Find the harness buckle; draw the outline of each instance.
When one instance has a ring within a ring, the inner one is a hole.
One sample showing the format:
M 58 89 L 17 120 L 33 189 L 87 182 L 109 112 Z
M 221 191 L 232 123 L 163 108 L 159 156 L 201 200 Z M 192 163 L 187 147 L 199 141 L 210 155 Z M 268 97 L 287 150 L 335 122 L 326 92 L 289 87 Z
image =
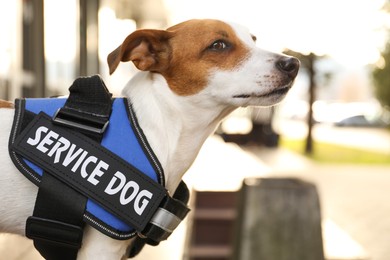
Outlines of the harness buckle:
M 99 118 L 94 116 L 88 116 L 87 114 L 73 113 L 69 111 L 59 108 L 52 118 L 53 123 L 60 125 L 77 129 L 84 131 L 100 134 L 104 133 L 109 123 L 108 119 L 104 117 Z
M 26 237 L 31 239 L 44 241 L 51 244 L 70 248 L 77 249 L 81 248 L 82 241 L 83 235 L 83 228 L 78 226 L 73 225 L 62 222 L 38 217 L 31 216 L 27 219 L 26 226 Z

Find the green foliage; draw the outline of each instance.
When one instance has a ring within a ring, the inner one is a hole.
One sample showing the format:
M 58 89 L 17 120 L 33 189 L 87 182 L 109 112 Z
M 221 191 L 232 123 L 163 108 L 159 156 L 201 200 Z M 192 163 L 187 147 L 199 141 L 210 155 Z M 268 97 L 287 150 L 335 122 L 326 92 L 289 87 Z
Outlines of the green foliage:
M 384 64 L 384 66 L 378 66 L 372 70 L 372 75 L 375 88 L 375 93 L 377 98 L 380 102 L 385 108 L 390 108 L 390 43 L 387 43 L 385 50 L 381 53 Z
M 390 164 L 390 158 L 388 154 L 370 151 L 333 144 L 318 142 L 315 141 L 314 144 L 315 150 L 314 154 L 307 156 L 317 162 L 322 163 L 349 164 Z M 288 149 L 301 154 L 305 156 L 304 149 L 304 140 L 295 140 L 282 138 L 280 141 L 281 146 Z

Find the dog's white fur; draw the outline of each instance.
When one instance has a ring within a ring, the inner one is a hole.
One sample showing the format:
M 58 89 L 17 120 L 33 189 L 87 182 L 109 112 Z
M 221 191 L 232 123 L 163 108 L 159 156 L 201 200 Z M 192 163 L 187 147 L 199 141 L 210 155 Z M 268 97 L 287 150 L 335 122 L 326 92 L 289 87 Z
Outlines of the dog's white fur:
M 202 51 L 210 61 L 205 65 L 197 65 L 197 59 L 203 59 L 204 55 L 198 55 L 192 62 L 195 70 L 208 70 L 198 72 L 205 77 L 203 85 L 199 84 L 190 91 L 186 92 L 186 86 L 179 86 L 183 89 L 173 88 L 163 68 L 151 69 L 140 60 L 139 56 L 124 58 L 120 60 L 132 60 L 141 71 L 130 80 L 122 92 L 124 96 L 130 97 L 142 128 L 154 151 L 161 163 L 166 175 L 166 188 L 172 193 L 176 188 L 183 175 L 193 162 L 206 138 L 212 134 L 221 120 L 238 106 L 267 106 L 276 104 L 284 98 L 285 93 L 267 94 L 277 89 L 290 88 L 295 75 L 288 77 L 281 70 L 276 68 L 275 62 L 286 57 L 256 48 L 253 38 L 246 29 L 240 26 L 209 20 L 203 21 L 192 21 L 171 28 L 173 32 L 166 41 L 170 41 L 170 68 L 173 72 L 173 77 L 187 77 L 182 67 L 179 75 L 175 75 L 176 66 L 182 66 L 179 61 L 175 60 L 177 48 L 199 48 L 198 52 Z M 15 168 L 8 155 L 8 140 L 14 113 L 14 109 L 4 108 L 0 110 L 0 147 L 1 151 L 0 164 L 2 168 L 0 176 L 0 231 L 24 235 L 26 218 L 32 214 L 37 191 L 37 187 L 31 183 Z M 87 226 L 84 235 L 83 246 L 78 255 L 78 259 L 123 259 L 131 241 L 116 241 Z M 209 30 L 228 30 L 228 35 L 217 36 L 228 41 L 231 45 L 217 45 L 215 51 L 198 46 L 208 46 L 219 39 L 207 38 L 209 34 L 200 32 L 195 44 L 191 38 L 186 42 L 182 40 L 192 36 L 188 29 L 194 26 L 196 31 L 206 26 Z M 180 35 L 182 47 L 178 47 L 172 43 Z M 185 31 L 190 36 L 183 36 L 182 27 L 187 27 Z M 225 52 L 224 47 L 232 48 Z M 229 57 L 234 54 L 238 57 Z M 232 64 L 226 65 L 225 61 Z

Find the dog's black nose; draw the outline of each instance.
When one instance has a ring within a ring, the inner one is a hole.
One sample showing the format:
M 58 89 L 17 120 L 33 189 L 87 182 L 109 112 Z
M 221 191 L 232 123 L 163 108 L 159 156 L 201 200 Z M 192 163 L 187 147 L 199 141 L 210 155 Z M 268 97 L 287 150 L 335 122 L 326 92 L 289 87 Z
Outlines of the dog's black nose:
M 300 62 L 297 58 L 293 57 L 285 56 L 287 57 L 283 57 L 276 62 L 276 66 L 281 72 L 286 73 L 291 79 L 295 78 L 298 72 L 300 66 Z

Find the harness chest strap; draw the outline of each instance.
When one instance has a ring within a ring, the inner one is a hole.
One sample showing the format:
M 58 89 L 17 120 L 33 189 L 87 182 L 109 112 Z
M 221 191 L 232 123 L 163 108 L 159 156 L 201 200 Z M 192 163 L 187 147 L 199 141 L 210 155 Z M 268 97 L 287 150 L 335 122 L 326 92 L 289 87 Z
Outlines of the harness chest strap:
M 34 209 L 33 215 L 27 219 L 26 226 L 26 236 L 34 240 L 34 246 L 46 260 L 56 259 L 61 260 L 76 259 L 78 251 L 81 246 L 82 242 L 84 222 L 83 221 L 83 213 L 87 203 L 87 197 L 77 191 L 64 183 L 54 175 L 58 170 L 42 167 L 44 171 L 41 179 Z M 89 108 L 82 96 L 86 96 L 88 90 L 82 88 L 81 79 L 75 81 L 70 88 L 70 96 L 63 107 L 59 111 L 69 112 L 73 111 L 73 113 L 79 121 L 83 119 L 88 123 L 102 122 L 106 124 L 110 115 L 112 102 L 111 95 L 99 77 L 85 79 L 86 84 L 90 90 L 90 98 L 91 104 Z M 97 133 L 88 129 L 82 133 L 98 143 L 102 140 L 102 132 Z M 49 137 L 46 142 L 42 144 L 41 151 L 46 151 L 48 148 L 43 145 L 52 143 L 54 140 Z M 25 131 L 15 140 L 14 147 L 18 147 L 17 142 L 30 128 L 26 127 Z M 29 125 L 30 126 L 40 118 L 43 118 L 44 114 L 40 113 Z M 34 157 L 25 156 L 33 162 L 39 164 Z M 91 91 L 98 86 L 98 91 Z M 46 137 L 55 132 L 50 131 Z M 101 106 L 97 105 L 101 102 Z
M 76 80 L 70 89 L 70 95 L 64 107 L 55 115 L 53 119 L 42 113 L 36 116 L 10 146 L 13 153 L 17 153 L 37 164 L 45 170 L 44 176 L 50 176 L 48 181 L 43 177 L 39 193 L 52 196 L 51 192 L 41 192 L 44 183 L 49 182 L 50 187 L 55 183 L 59 186 L 70 187 L 71 192 L 75 190 L 75 199 L 83 201 L 83 197 L 89 197 L 136 229 L 142 237 L 147 237 L 147 242 L 157 244 L 168 237 L 186 215 L 189 210 L 186 205 L 189 196 L 182 200 L 170 197 L 162 186 L 147 177 L 115 154 L 96 143 L 101 138 L 107 125 L 112 103 L 111 97 L 98 75 L 91 78 L 84 78 L 80 85 L 80 79 Z M 82 235 L 82 225 L 78 224 L 68 223 L 61 218 L 65 213 L 61 210 L 56 214 L 61 216 L 52 218 L 52 209 L 49 209 L 49 219 L 43 216 L 34 216 L 28 219 L 26 234 L 36 241 L 45 241 L 58 247 L 71 247 L 77 251 L 81 245 Z M 88 168 L 87 160 L 97 166 L 92 169 Z M 96 93 L 94 100 L 90 101 L 90 93 Z M 85 203 L 81 203 L 81 209 L 83 215 L 85 208 Z M 64 199 L 62 203 L 69 204 L 69 200 Z M 57 254 L 53 259 L 60 259 Z M 53 232 L 53 228 L 60 231 Z

